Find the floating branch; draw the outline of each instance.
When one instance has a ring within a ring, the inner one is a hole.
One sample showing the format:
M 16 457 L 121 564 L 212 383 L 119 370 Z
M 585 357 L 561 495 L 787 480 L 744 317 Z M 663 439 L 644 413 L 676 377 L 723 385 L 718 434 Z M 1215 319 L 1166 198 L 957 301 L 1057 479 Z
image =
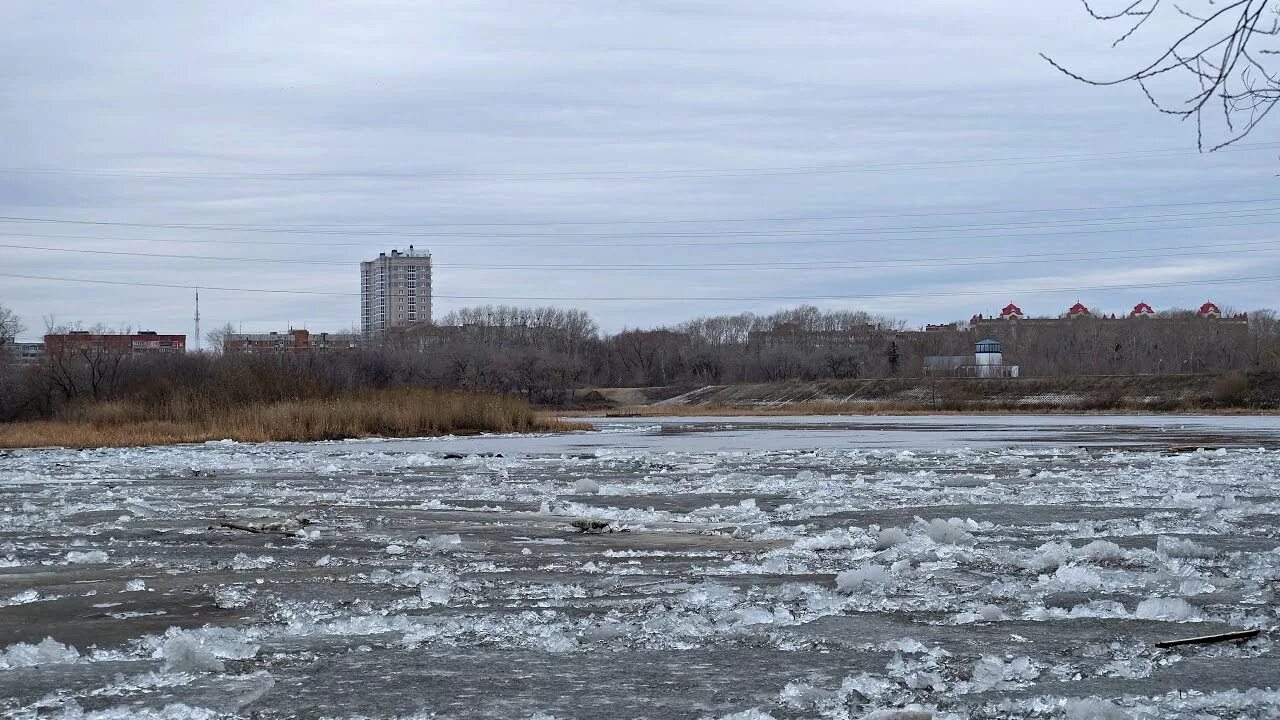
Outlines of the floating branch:
M 1253 629 L 1210 635 L 1157 642 L 1155 647 L 1165 649 L 1185 645 L 1218 643 L 1251 639 L 1260 635 L 1261 631 L 1257 629 Z

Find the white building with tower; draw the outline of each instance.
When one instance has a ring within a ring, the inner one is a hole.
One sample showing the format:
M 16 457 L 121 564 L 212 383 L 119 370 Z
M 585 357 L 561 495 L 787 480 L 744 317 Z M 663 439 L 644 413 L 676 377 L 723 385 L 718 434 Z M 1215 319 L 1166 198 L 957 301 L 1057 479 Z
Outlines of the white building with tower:
M 929 376 L 971 377 L 982 378 L 1019 378 L 1019 366 L 1005 364 L 1003 356 L 1001 342 L 988 338 L 975 343 L 975 351 L 973 355 L 951 356 L 930 356 L 925 358 L 924 374 Z
M 392 250 L 388 253 L 380 253 L 377 259 L 361 262 L 361 325 L 363 334 L 367 336 L 384 335 L 393 328 L 432 324 L 432 268 L 430 252 L 417 252 L 411 244 L 407 251 Z

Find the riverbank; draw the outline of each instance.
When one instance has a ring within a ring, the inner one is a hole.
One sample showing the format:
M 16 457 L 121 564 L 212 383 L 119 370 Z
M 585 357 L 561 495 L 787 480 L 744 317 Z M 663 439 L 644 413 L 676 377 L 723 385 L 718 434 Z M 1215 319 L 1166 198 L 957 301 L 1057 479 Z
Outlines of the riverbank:
M 1175 411 L 1157 411 L 1134 409 L 1093 409 L 1087 410 L 1064 408 L 978 408 L 963 410 L 934 409 L 891 405 L 864 405 L 807 403 L 772 406 L 748 405 L 661 405 L 627 406 L 609 410 L 589 410 L 573 413 L 574 417 L 589 418 L 731 417 L 905 416 L 1005 416 L 1009 415 L 1048 416 L 1086 415 L 1107 416 L 1193 415 L 1230 417 L 1235 416 L 1261 416 L 1280 415 L 1280 409 L 1253 410 L 1247 409 L 1183 409 Z
M 1127 413 L 1136 414 L 1169 413 L 1256 414 L 1280 413 L 1280 372 L 1154 376 L 1082 376 L 1054 378 L 992 379 L 962 378 L 910 378 L 800 381 L 691 387 L 605 388 L 586 391 L 580 397 L 582 413 L 612 416 L 827 415 L 1023 413 Z
M 135 402 L 108 402 L 79 406 L 66 412 L 58 419 L 0 424 L 0 449 L 57 446 L 75 448 L 120 447 L 192 443 L 226 439 L 244 442 L 309 441 L 377 437 L 413 437 L 491 433 L 555 432 L 588 428 L 584 424 L 567 422 L 540 412 L 521 399 L 492 395 L 412 389 L 370 391 L 346 397 L 257 403 L 231 408 L 204 409 L 157 407 Z

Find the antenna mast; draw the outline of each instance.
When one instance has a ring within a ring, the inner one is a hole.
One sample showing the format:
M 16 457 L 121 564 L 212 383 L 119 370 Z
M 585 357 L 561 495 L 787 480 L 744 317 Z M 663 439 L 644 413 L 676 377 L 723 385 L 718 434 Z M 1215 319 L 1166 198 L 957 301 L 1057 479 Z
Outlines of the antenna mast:
M 195 293 L 195 313 L 194 318 L 195 348 L 198 353 L 201 348 L 200 317 L 199 308 L 199 292 L 197 287 Z

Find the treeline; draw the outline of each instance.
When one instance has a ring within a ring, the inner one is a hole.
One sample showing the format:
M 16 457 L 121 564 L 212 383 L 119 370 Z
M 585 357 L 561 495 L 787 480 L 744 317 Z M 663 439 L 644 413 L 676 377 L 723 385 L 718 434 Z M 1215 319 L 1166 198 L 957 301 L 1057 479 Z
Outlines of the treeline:
M 1022 365 L 1024 376 L 1211 373 L 1280 368 L 1280 322 L 1270 310 L 1252 313 L 1247 328 L 1194 317 L 1139 321 L 1081 320 L 1070 324 L 985 327 L 977 332 L 922 332 L 905 330 L 902 322 L 858 312 L 824 312 L 808 305 L 767 315 L 748 313 L 698 318 L 673 327 L 603 334 L 587 312 L 573 310 L 492 306 L 458 310 L 443 317 L 440 325 L 399 334 L 377 345 L 349 351 L 278 356 L 197 354 L 125 357 L 95 348 L 74 348 L 51 354 L 38 364 L 0 363 L 0 421 L 55 417 L 79 403 L 128 399 L 187 413 L 190 408 L 229 407 L 255 402 L 330 398 L 361 391 L 405 387 L 470 390 L 515 395 L 537 404 L 562 406 L 584 387 L 686 386 L 791 380 L 921 377 L 926 355 L 969 355 L 978 336 L 994 335 L 1005 343 L 1006 361 Z

